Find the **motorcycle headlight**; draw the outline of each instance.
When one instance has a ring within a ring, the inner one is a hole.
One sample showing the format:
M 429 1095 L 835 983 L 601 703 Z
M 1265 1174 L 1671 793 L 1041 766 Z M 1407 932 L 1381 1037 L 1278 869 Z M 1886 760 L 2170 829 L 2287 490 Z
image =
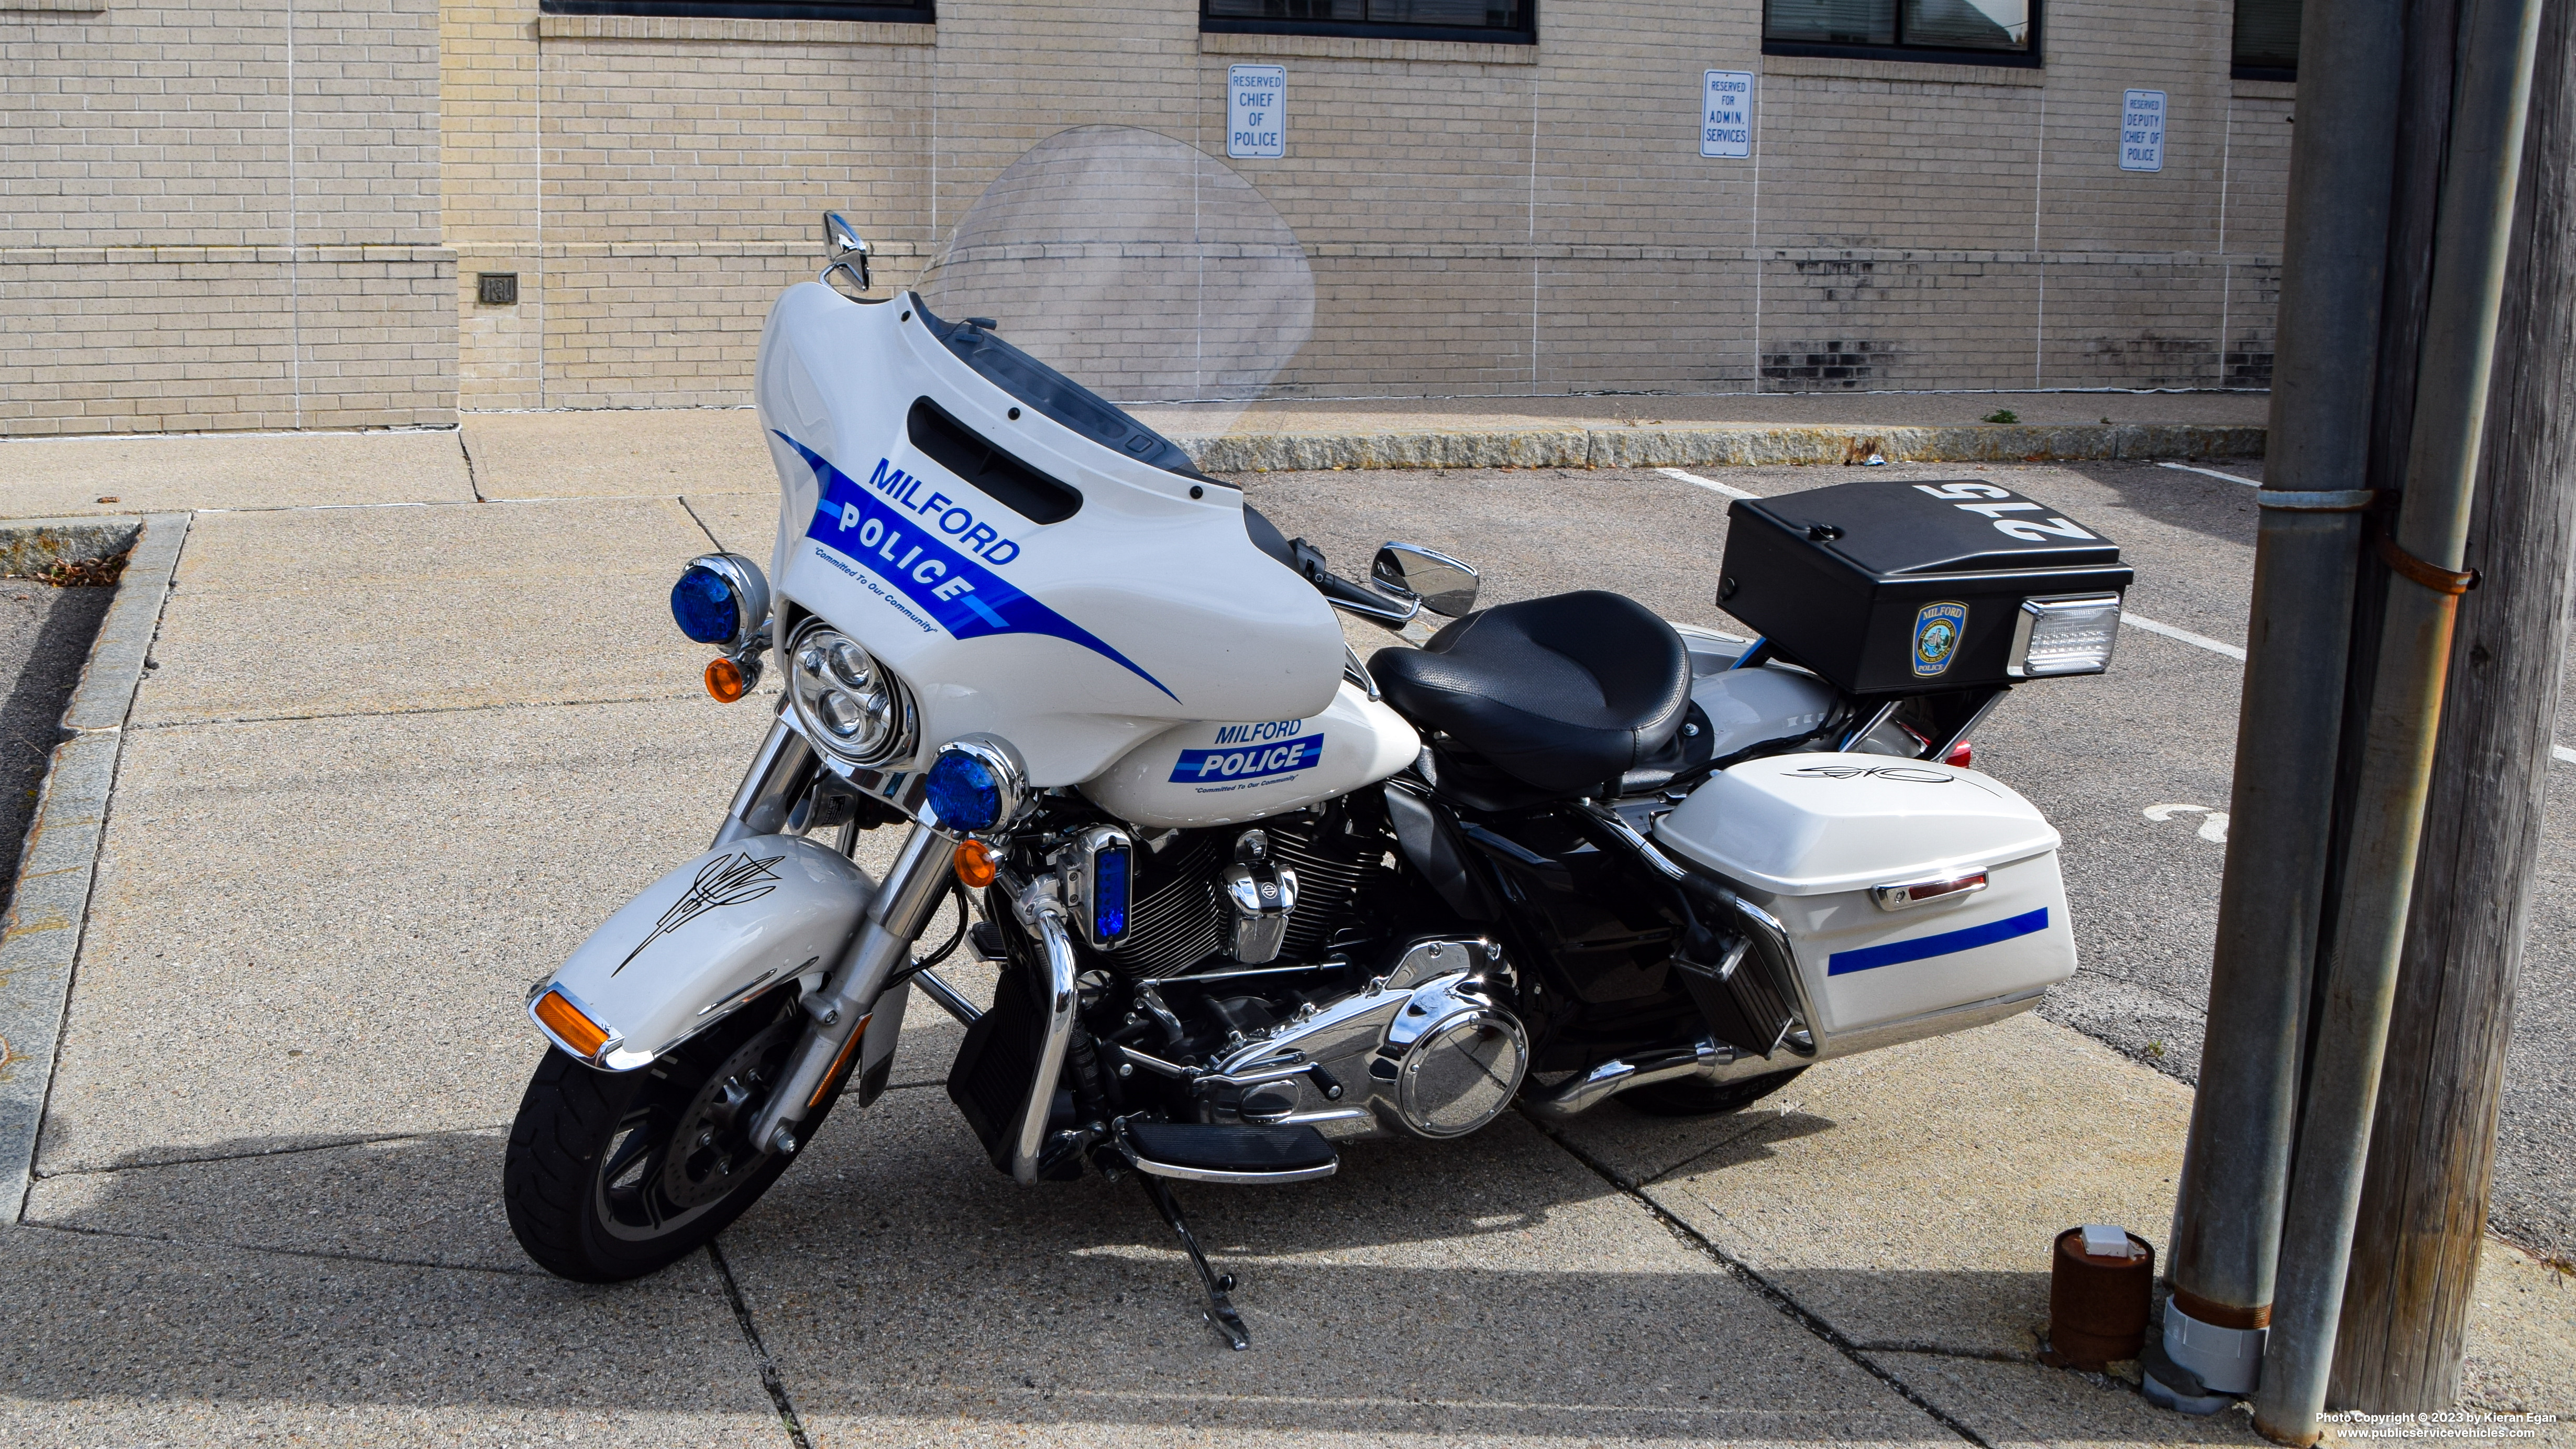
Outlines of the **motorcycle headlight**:
M 856 765 L 881 765 L 909 755 L 915 732 L 916 712 L 901 683 L 852 639 L 817 619 L 798 630 L 787 652 L 788 692 L 792 705 L 809 738 L 827 752 Z

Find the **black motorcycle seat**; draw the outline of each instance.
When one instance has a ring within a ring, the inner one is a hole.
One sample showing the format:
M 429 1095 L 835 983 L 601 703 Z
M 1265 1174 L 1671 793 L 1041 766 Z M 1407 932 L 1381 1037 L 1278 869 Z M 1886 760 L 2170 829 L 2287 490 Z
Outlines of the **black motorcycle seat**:
M 1444 732 L 1460 747 L 1530 786 L 1558 794 L 1590 793 L 1644 762 L 1672 742 L 1690 707 L 1691 668 L 1683 642 L 1671 625 L 1631 599 L 1604 591 L 1581 591 L 1506 604 L 1466 615 L 1443 627 L 1422 649 L 1392 648 L 1377 652 L 1368 663 L 1386 702 L 1417 725 Z

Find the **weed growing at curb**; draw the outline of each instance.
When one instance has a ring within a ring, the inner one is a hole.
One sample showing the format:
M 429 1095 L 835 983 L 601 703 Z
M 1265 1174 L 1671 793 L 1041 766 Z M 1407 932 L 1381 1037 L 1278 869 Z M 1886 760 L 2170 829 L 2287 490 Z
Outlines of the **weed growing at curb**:
M 40 572 L 22 575 L 6 575 L 1 577 L 26 578 L 55 587 L 110 587 L 117 583 L 129 560 L 130 552 L 108 558 L 92 560 L 57 559 Z

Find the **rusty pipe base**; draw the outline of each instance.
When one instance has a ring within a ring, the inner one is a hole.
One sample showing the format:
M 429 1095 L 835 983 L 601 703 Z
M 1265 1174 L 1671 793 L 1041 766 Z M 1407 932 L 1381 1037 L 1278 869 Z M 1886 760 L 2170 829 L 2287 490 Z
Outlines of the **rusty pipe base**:
M 2041 1361 L 2092 1372 L 2102 1372 L 2110 1362 L 2136 1359 L 2145 1345 L 2154 1282 L 2154 1249 L 2141 1236 L 2124 1232 L 2111 1242 L 2123 1252 L 2098 1256 L 2086 1250 L 2084 1229 L 2068 1229 L 2057 1237 L 2052 1261 L 2048 1352 Z

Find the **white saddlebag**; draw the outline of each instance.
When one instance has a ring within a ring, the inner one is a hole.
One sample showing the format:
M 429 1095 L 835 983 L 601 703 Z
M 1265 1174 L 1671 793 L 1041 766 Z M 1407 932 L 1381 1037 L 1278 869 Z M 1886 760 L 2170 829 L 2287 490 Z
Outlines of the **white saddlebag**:
M 1746 899 L 1775 915 L 1787 929 L 1820 1055 L 1837 1055 L 1835 1039 L 1968 1006 L 2034 1005 L 2039 989 L 2072 975 L 2076 960 L 2056 853 L 2061 837 L 2029 802 L 2001 782 L 1974 770 L 1871 754 L 1809 753 L 1755 759 L 1713 776 L 1655 826 L 1665 848 L 1726 878 Z M 1927 1033 L 1905 1031 L 1866 1046 Z

